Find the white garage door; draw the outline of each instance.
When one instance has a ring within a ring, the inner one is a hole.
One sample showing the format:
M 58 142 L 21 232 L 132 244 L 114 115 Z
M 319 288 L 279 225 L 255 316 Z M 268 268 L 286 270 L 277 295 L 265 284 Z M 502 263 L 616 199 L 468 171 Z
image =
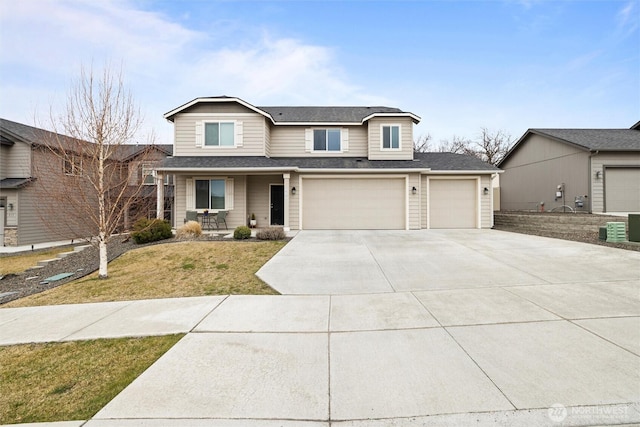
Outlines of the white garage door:
M 640 168 L 605 168 L 605 208 L 607 212 L 640 212 Z
M 429 214 L 429 224 L 430 228 L 477 228 L 476 179 L 462 179 L 458 180 L 450 179 L 429 179 L 429 200 L 428 204 Z
M 305 178 L 302 182 L 302 229 L 405 229 L 406 213 L 406 184 L 404 178 Z

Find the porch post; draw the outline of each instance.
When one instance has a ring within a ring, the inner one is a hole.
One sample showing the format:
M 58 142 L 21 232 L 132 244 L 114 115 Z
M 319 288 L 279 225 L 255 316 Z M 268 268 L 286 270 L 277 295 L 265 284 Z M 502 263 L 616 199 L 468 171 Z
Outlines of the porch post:
M 156 218 L 160 219 L 164 219 L 164 179 L 162 172 L 157 172 L 156 177 L 157 201 L 156 207 L 157 211 Z
M 289 186 L 290 186 L 290 173 L 283 173 L 284 185 L 284 231 L 290 231 L 289 222 L 289 218 L 290 190 Z

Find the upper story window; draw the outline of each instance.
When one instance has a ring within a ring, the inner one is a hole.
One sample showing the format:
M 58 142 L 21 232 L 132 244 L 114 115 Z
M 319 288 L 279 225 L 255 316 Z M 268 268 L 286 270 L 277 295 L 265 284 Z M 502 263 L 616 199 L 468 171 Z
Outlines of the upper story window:
M 64 163 L 63 167 L 65 175 L 82 175 L 82 157 L 76 154 L 72 154 L 64 158 Z
M 234 122 L 205 122 L 205 146 L 233 147 L 235 145 L 234 140 Z
M 241 121 L 233 120 L 226 120 L 220 121 L 212 120 L 196 121 L 196 146 L 201 147 L 234 148 L 243 146 L 243 126 Z
M 343 153 L 349 151 L 349 128 L 307 128 L 305 131 L 305 152 L 326 153 Z
M 155 172 L 153 168 L 153 164 L 149 162 L 145 162 L 141 165 L 142 171 L 142 175 L 143 183 L 146 185 L 154 185 L 155 183 Z
M 400 139 L 401 141 L 400 125 L 381 125 L 381 148 L 390 150 L 401 149 Z
M 341 133 L 340 129 L 313 129 L 313 151 L 341 151 Z

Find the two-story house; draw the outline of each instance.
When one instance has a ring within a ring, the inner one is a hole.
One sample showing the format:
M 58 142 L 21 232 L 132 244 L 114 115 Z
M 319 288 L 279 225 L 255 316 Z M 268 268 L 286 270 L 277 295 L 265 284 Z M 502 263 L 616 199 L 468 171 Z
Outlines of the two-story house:
M 175 226 L 182 225 L 187 211 L 210 212 L 226 211 L 228 227 L 246 225 L 250 216 L 255 213 L 259 227 L 281 225 L 287 230 L 318 229 L 394 229 L 449 228 L 490 228 L 493 224 L 491 179 L 498 169 L 471 156 L 448 153 L 413 153 L 413 127 L 421 118 L 412 113 L 389 107 L 256 107 L 238 98 L 222 96 L 195 99 L 166 113 L 164 117 L 174 124 L 174 156 L 165 160 L 157 174 L 175 174 Z
M 79 187 L 83 182 L 88 188 L 87 169 L 91 162 L 86 156 L 92 151 L 83 149 L 88 143 L 42 129 L 0 118 L 0 244 L 7 246 L 26 245 L 51 241 L 77 239 L 95 236 L 98 231 L 81 218 L 87 214 L 87 210 L 79 211 L 66 203 L 63 194 Z M 139 191 L 135 190 L 136 197 L 123 219 L 120 230 L 125 229 L 140 216 L 156 215 L 157 182 L 154 169 L 159 161 L 172 154 L 173 145 L 118 145 L 110 161 L 117 165 L 123 177 L 128 177 L 128 190 L 133 191 L 142 183 L 147 184 Z M 171 210 L 173 191 L 171 177 L 165 177 L 164 193 L 167 198 L 164 205 Z M 68 155 L 64 158 L 50 149 L 52 141 L 64 148 Z M 87 199 L 83 203 L 97 207 L 97 202 L 90 197 L 91 189 L 86 190 Z

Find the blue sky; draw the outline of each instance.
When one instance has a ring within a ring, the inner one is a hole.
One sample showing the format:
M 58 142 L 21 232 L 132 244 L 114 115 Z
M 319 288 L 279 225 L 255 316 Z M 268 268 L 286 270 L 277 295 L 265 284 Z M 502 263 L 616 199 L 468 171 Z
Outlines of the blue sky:
M 387 105 L 410 111 L 422 117 L 414 136 L 430 133 L 435 142 L 457 136 L 474 138 L 481 127 L 504 130 L 516 138 L 532 127 L 594 128 L 627 128 L 640 119 L 640 0 L 554 1 L 280 1 L 23 0 L 19 1 L 0 0 L 0 117 L 33 124 L 35 115 L 43 118 L 51 107 L 59 114 L 66 93 L 82 64 L 100 67 L 107 63 L 122 66 L 126 82 L 145 117 L 145 132 L 155 131 L 159 143 L 172 143 L 172 128 L 161 115 L 197 96 L 235 95 L 255 105 Z

